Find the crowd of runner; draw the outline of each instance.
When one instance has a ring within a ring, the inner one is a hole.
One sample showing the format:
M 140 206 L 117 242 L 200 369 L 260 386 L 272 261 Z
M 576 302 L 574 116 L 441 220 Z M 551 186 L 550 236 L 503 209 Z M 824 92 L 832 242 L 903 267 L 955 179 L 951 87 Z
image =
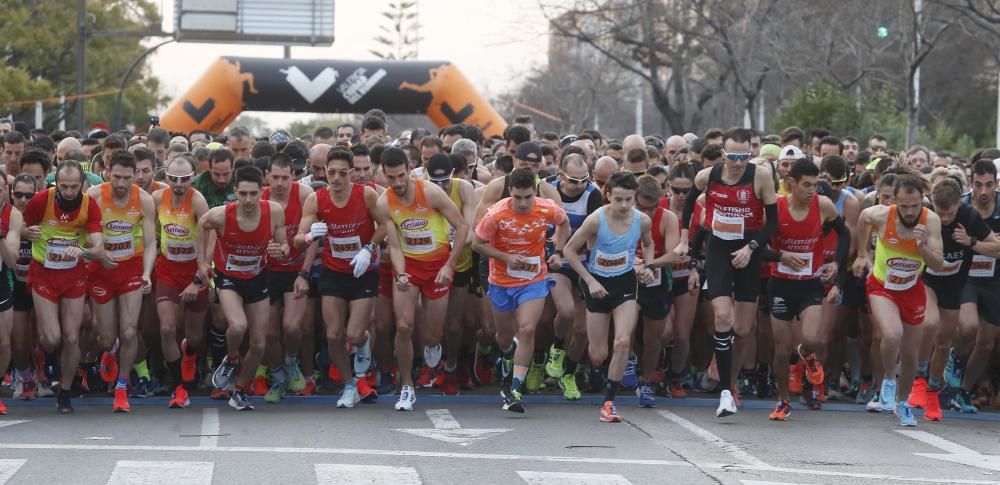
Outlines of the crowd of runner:
M 391 398 L 397 411 L 413 411 L 419 394 L 455 395 L 472 388 L 498 389 L 502 410 L 524 414 L 531 395 L 552 387 L 569 401 L 589 392 L 604 395 L 599 420 L 619 423 L 618 393 L 635 393 L 642 408 L 655 407 L 657 397 L 683 399 L 692 391 L 719 394 L 718 417 L 736 414 L 744 396 L 778 399 L 770 420 L 789 420 L 794 395 L 812 411 L 830 400 L 855 403 L 870 411 L 893 413 L 904 427 L 916 425 L 915 408 L 929 421 L 941 421 L 943 406 L 967 413 L 998 405 L 994 346 L 1000 331 L 1000 236 L 999 149 L 980 150 L 966 158 L 917 146 L 896 152 L 880 134 L 864 140 L 792 127 L 767 136 L 742 128 L 666 137 L 632 135 L 613 141 L 590 129 L 578 134 L 536 133 L 530 117 L 517 117 L 500 138 L 486 138 L 476 126 L 451 125 L 438 131 L 389 129 L 385 113 L 372 109 L 358 126 L 321 127 L 297 138 L 281 130 L 259 140 L 238 125 L 222 133 L 114 132 L 44 132 L 0 119 L 4 176 L 0 178 L 0 369 L 18 400 L 54 397 L 59 413 L 72 413 L 72 399 L 91 392 L 112 394 L 114 412 L 130 412 L 129 400 L 169 394 L 169 408 L 187 408 L 190 392 L 204 390 L 238 410 L 254 410 L 253 395 L 275 404 L 285 396 L 337 392 L 339 409 Z

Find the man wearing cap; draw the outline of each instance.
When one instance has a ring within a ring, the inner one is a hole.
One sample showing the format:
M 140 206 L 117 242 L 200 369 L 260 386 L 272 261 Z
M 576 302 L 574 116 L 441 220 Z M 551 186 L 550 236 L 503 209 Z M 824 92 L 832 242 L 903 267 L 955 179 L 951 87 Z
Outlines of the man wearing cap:
M 790 190 L 787 185 L 786 178 L 793 164 L 798 160 L 805 157 L 801 149 L 793 145 L 786 145 L 781 151 L 778 157 L 778 162 L 777 169 L 780 182 L 778 189 L 778 195 L 785 196 L 790 194 Z

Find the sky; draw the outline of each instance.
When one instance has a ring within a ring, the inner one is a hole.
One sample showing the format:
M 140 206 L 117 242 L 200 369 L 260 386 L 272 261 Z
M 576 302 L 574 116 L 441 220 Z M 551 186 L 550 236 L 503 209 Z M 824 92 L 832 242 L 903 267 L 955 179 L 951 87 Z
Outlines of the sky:
M 537 0 L 420 0 L 418 5 L 422 39 L 419 45 L 419 58 L 423 60 L 447 60 L 458 66 L 482 95 L 488 99 L 516 88 L 530 67 L 545 63 L 547 56 L 547 23 Z M 151 57 L 151 71 L 160 79 L 163 93 L 173 100 L 186 91 L 218 56 L 232 56 L 280 58 L 284 55 L 282 46 L 187 43 L 171 43 L 159 48 Z M 384 19 L 381 14 L 390 0 L 338 0 L 335 5 L 335 41 L 331 47 L 291 47 L 292 58 L 307 59 L 377 59 L 368 51 L 379 46 L 373 39 Z M 248 113 L 265 119 L 270 126 L 282 126 L 309 116 L 302 113 Z M 173 32 L 174 0 L 152 0 L 159 2 L 164 31 Z M 162 40 L 146 40 L 148 45 Z

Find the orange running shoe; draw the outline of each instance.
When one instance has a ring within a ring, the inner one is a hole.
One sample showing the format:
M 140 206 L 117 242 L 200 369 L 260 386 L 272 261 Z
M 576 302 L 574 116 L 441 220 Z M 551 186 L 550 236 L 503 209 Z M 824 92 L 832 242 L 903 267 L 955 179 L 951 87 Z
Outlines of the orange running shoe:
M 612 423 L 617 422 L 621 422 L 622 420 L 621 416 L 617 412 L 616 408 L 613 401 L 606 401 L 603 405 L 600 411 L 599 419 L 603 422 L 607 422 Z
M 311 380 L 307 380 L 305 388 L 301 391 L 296 394 L 299 396 L 311 396 L 316 393 L 317 387 L 315 381 Z
M 128 401 L 128 397 L 127 390 L 122 388 L 116 388 L 114 393 L 115 397 L 114 396 L 113 413 L 129 413 L 131 409 Z
M 213 388 L 211 391 L 210 398 L 214 400 L 226 400 L 228 401 L 231 397 L 231 393 L 228 391 L 223 389 Z
M 433 369 L 425 365 L 421 367 L 420 373 L 418 377 L 415 382 L 415 386 L 425 388 L 432 387 L 435 377 L 434 369 Z
M 486 385 L 492 383 L 492 366 L 487 362 L 488 358 L 482 355 L 478 352 L 476 352 L 475 360 L 473 366 L 474 367 L 472 375 L 473 382 L 479 385 Z
M 927 380 L 921 377 L 917 377 L 914 381 L 907 401 L 910 407 L 917 408 L 924 408 L 928 398 L 927 393 L 928 393 Z
M 799 348 L 800 362 L 804 362 L 805 376 L 812 385 L 818 386 L 824 383 L 825 376 L 822 365 L 818 360 L 815 353 L 805 356 L 801 356 L 801 345 Z
M 827 403 L 827 391 L 825 383 L 821 383 L 815 386 L 814 388 L 816 392 L 816 399 L 821 403 Z
M 377 386 L 377 379 L 378 375 L 376 370 L 372 369 L 366 372 L 364 379 L 366 379 L 369 386 Z
M 443 376 L 440 387 L 444 396 L 456 396 L 460 394 L 459 380 L 457 372 L 441 372 L 439 375 Z
M 790 365 L 789 374 L 789 392 L 793 394 L 802 394 L 803 390 L 803 380 L 806 369 L 801 359 L 794 364 Z
M 185 382 L 191 382 L 195 380 L 197 368 L 197 354 L 188 354 L 187 351 L 188 342 L 186 338 L 181 342 L 181 349 L 182 357 L 181 364 L 182 380 Z
M 435 376 L 432 382 L 432 387 L 438 388 L 442 388 L 445 383 L 445 375 L 446 373 L 442 370 L 436 372 Z
M 791 414 L 792 410 L 789 401 L 781 400 L 783 401 L 779 401 L 774 410 L 769 415 L 769 420 L 783 421 L 787 421 Z
M 18 399 L 28 401 L 36 399 L 36 386 L 35 382 L 32 377 L 22 382 L 22 391 Z
M 250 394 L 254 396 L 263 396 L 267 394 L 268 389 L 267 380 L 265 376 L 255 376 L 251 383 L 250 390 Z
M 359 378 L 356 382 L 356 390 L 361 400 L 365 402 L 375 402 L 378 398 L 378 394 L 370 385 L 366 378 Z
M 328 368 L 328 378 L 336 384 L 344 384 L 343 378 L 339 370 L 335 365 L 331 363 Z
M 5 405 L 4 405 L 2 401 L 0 401 L 0 415 L 7 415 L 7 409 Z
M 118 375 L 118 366 L 117 359 L 112 355 L 105 351 L 102 355 L 99 370 L 101 378 L 104 382 L 110 384 L 115 382 Z
M 940 405 L 939 396 L 939 390 L 933 390 L 927 389 L 925 393 L 924 412 L 924 419 L 927 421 L 942 421 L 943 415 Z
M 738 390 L 735 386 L 731 388 L 731 392 L 733 399 L 735 405 L 737 409 L 741 409 L 742 407 L 742 401 L 739 394 Z
M 682 385 L 680 379 L 675 378 L 670 380 L 669 386 L 668 390 L 671 398 L 684 398 L 688 396 Z
M 173 395 L 168 403 L 168 408 L 185 408 L 190 405 L 190 401 L 188 393 L 186 389 L 182 385 L 178 385 L 175 390 Z

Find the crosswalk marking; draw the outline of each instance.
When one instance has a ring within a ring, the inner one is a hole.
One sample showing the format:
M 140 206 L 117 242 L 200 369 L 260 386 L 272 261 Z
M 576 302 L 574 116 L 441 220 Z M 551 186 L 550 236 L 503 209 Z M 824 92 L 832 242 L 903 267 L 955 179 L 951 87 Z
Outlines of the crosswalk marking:
M 631 485 L 631 482 L 621 475 L 613 474 L 564 473 L 555 472 L 517 471 L 518 475 L 529 485 Z
M 29 422 L 31 420 L 3 420 L 5 421 L 0 421 L 0 428 L 11 426 L 23 423 Z
M 150 461 L 117 461 L 114 469 L 106 485 L 211 485 L 215 463 L 206 462 Z
M 415 468 L 409 467 L 364 465 L 324 464 L 315 464 L 315 472 L 318 485 L 419 485 L 423 483 Z
M 26 459 L 4 459 L 0 461 L 0 485 L 4 484 L 14 476 L 22 466 L 26 463 Z

